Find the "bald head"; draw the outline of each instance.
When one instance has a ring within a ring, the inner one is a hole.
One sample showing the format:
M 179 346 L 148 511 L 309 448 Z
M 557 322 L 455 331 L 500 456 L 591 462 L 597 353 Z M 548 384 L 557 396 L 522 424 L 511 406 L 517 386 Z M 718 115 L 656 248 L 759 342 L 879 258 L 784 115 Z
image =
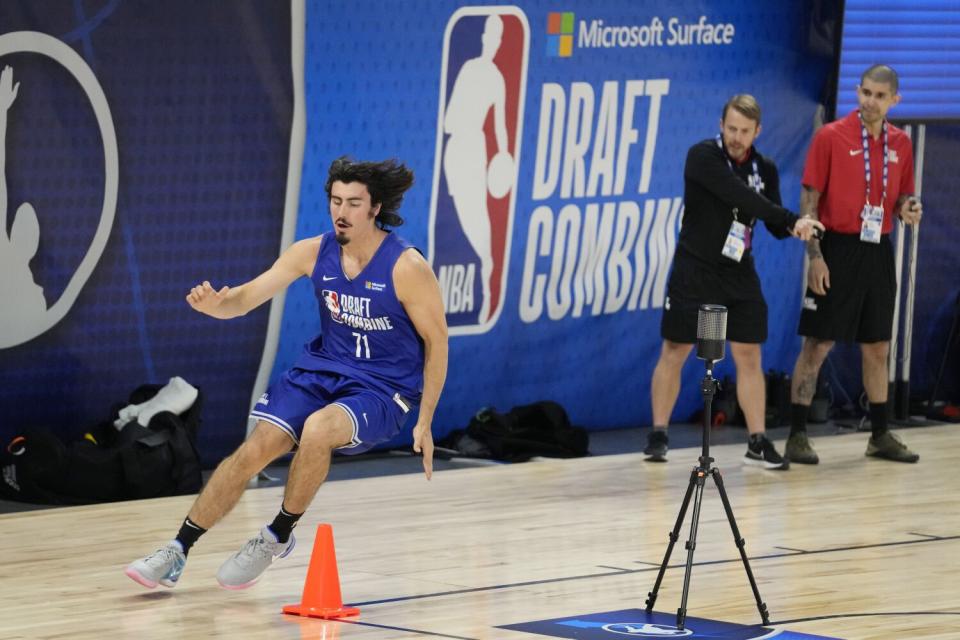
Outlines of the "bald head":
M 875 64 L 862 73 L 860 84 L 863 85 L 864 81 L 868 79 L 876 83 L 881 83 L 888 84 L 890 88 L 890 93 L 895 96 L 898 92 L 898 75 L 894 69 L 886 65 L 880 64 Z

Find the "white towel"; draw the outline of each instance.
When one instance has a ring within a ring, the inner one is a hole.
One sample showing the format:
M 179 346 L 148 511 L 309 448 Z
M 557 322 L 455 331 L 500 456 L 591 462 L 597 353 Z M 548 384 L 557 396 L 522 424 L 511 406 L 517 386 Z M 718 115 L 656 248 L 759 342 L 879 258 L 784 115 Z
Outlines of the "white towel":
M 143 403 L 135 405 L 131 404 L 120 410 L 118 419 L 114 421 L 115 427 L 120 430 L 135 418 L 139 424 L 146 427 L 154 415 L 163 411 L 169 411 L 179 415 L 190 408 L 198 397 L 198 390 L 179 376 L 175 376 L 149 400 Z

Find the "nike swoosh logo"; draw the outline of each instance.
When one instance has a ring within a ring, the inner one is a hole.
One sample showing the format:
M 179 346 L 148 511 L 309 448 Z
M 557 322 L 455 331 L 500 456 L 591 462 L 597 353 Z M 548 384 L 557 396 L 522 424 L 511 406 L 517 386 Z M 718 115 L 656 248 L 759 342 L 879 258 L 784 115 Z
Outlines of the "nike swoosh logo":
M 369 425 L 367 415 L 364 411 L 362 414 L 364 418 L 365 422 L 368 426 L 368 423 Z
M 860 154 L 863 153 L 863 150 L 861 149 L 857 150 L 849 150 L 849 151 L 850 156 L 855 156 Z
M 336 276 L 332 277 L 322 276 L 323 281 L 325 282 L 337 279 L 337 277 Z

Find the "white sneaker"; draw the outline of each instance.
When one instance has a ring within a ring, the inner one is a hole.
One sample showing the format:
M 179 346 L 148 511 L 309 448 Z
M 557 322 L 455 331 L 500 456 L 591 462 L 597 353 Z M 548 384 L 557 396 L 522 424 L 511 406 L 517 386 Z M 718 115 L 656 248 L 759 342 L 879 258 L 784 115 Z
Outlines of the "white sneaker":
M 158 584 L 171 588 L 175 586 L 183 570 L 186 560 L 180 544 L 176 541 L 172 541 L 145 558 L 135 561 L 126 567 L 125 574 L 138 583 L 148 588 L 155 588 Z
M 256 537 L 252 538 L 236 553 L 226 560 L 217 572 L 217 580 L 222 587 L 234 590 L 244 589 L 253 585 L 276 558 L 286 557 L 293 549 L 295 545 L 295 538 L 292 532 L 289 540 L 285 543 L 278 542 L 276 536 L 268 526 L 264 526 Z

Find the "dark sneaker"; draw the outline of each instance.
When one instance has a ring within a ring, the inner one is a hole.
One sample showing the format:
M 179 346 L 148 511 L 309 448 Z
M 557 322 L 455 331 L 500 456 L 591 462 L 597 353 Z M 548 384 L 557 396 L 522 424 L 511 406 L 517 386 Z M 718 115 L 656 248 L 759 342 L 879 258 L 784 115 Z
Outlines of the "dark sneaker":
M 764 434 L 757 438 L 750 437 L 747 451 L 744 457 L 744 463 L 751 466 L 756 466 L 772 470 L 787 470 L 789 467 L 789 461 L 784 459 L 776 450 L 773 444 Z
M 799 432 L 790 435 L 785 446 L 785 458 L 794 463 L 814 465 L 819 463 L 819 457 L 813 448 L 806 432 Z
M 666 462 L 666 456 L 668 449 L 668 437 L 666 431 L 661 429 L 654 429 L 648 435 L 648 442 L 646 447 L 643 452 L 647 456 L 648 461 L 657 462 Z
M 919 455 L 909 449 L 902 441 L 900 437 L 889 431 L 887 431 L 878 437 L 871 436 L 869 440 L 865 455 L 875 457 L 901 462 L 910 463 L 916 463 L 919 459 Z

